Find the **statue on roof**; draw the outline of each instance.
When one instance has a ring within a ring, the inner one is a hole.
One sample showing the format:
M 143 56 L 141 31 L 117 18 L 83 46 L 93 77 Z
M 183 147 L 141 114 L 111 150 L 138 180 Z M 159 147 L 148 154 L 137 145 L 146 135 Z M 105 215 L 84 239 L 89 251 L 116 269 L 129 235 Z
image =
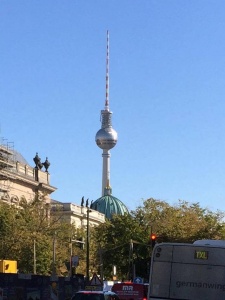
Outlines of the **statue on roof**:
M 90 206 L 91 210 L 93 207 L 93 201 L 92 199 Z

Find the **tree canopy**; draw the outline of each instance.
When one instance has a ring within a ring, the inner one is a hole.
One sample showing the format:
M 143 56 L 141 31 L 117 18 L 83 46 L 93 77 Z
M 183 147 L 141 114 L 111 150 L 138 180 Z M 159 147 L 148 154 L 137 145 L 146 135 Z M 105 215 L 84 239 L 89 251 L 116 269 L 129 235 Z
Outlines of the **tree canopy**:
M 206 208 L 202 208 L 199 203 L 191 203 L 181 200 L 173 206 L 164 201 L 149 198 L 128 214 L 122 215 L 114 215 L 112 219 L 90 229 L 90 274 L 95 272 L 100 274 L 102 278 L 111 280 L 113 276 L 113 266 L 116 266 L 118 280 L 131 279 L 135 276 L 139 276 L 148 280 L 148 273 L 152 249 L 150 241 L 151 232 L 156 235 L 156 242 L 184 242 L 191 243 L 199 239 L 225 239 L 224 212 L 220 211 L 213 212 Z M 33 273 L 35 264 L 37 274 L 45 275 L 55 273 L 59 275 L 69 276 L 69 264 L 71 254 L 79 256 L 79 265 L 76 269 L 77 273 L 85 274 L 86 268 L 86 243 L 83 250 L 71 244 L 71 239 L 86 236 L 86 228 L 76 228 L 65 220 L 63 213 L 59 208 L 50 213 L 50 207 L 37 196 L 34 200 L 28 203 L 25 199 L 21 199 L 19 205 L 11 205 L 0 203 L 0 259 L 17 260 L 20 273 Z
M 61 212 L 54 215 L 50 215 L 50 207 L 37 197 L 29 203 L 24 199 L 21 200 L 18 206 L 14 205 L 9 205 L 4 203 L 0 203 L 0 259 L 16 260 L 18 264 L 19 272 L 26 273 L 34 273 L 34 264 L 36 264 L 36 273 L 44 275 L 48 275 L 54 272 L 60 274 L 65 272 L 67 275 L 68 271 L 65 264 L 70 261 L 70 237 L 76 234 L 76 228 L 63 220 L 63 216 Z M 36 256 L 36 262 L 33 261 Z M 56 258 L 54 262 L 54 257 Z
M 98 249 L 102 254 L 103 268 L 102 272 L 106 278 L 112 278 L 112 269 L 113 265 L 117 265 L 117 274 L 120 279 L 125 278 L 130 279 L 134 276 L 139 276 L 144 277 L 148 276 L 148 271 L 150 262 L 151 250 L 152 252 L 150 240 L 151 233 L 155 233 L 157 243 L 162 242 L 182 242 L 191 243 L 199 239 L 225 239 L 224 212 L 220 211 L 213 212 L 206 208 L 201 208 L 199 203 L 190 204 L 189 202 L 180 200 L 176 205 L 171 205 L 164 201 L 151 198 L 144 201 L 142 206 L 138 206 L 136 210 L 131 211 L 130 215 L 118 216 L 114 216 L 112 220 L 100 225 L 95 228 L 95 241 Z

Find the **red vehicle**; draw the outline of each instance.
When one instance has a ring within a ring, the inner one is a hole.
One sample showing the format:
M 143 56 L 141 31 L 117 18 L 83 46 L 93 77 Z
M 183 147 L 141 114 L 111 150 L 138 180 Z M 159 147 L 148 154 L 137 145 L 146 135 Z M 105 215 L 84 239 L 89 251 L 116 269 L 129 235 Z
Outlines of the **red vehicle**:
M 143 284 L 128 282 L 124 282 L 120 283 L 116 283 L 113 285 L 111 290 L 116 293 L 119 297 L 120 300 L 147 300 L 148 288 L 148 284 Z

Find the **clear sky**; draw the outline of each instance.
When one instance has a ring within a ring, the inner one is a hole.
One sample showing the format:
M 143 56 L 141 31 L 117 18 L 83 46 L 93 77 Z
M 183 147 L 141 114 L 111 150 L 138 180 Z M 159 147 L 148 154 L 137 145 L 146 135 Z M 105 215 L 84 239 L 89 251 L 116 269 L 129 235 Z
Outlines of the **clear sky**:
M 113 113 L 112 120 L 113 127 L 118 133 L 118 143 L 111 151 L 111 183 L 113 195 L 118 198 L 130 209 L 134 209 L 145 200 L 151 197 L 165 201 L 173 205 L 180 199 L 190 202 L 199 202 L 201 206 L 214 210 L 225 210 L 225 100 L 225 0 L 38 0 L 0 0 L 0 120 L 1 128 L 0 137 L 8 142 L 13 142 L 14 148 L 22 154 L 31 166 L 34 166 L 33 159 L 37 151 L 43 162 L 47 156 L 50 162 L 51 184 L 58 189 L 51 197 L 58 201 L 80 204 L 82 196 L 94 201 L 101 196 L 102 170 L 102 150 L 95 145 L 95 135 L 100 128 L 100 111 L 104 108 L 105 94 L 106 31 L 110 32 L 110 108 Z

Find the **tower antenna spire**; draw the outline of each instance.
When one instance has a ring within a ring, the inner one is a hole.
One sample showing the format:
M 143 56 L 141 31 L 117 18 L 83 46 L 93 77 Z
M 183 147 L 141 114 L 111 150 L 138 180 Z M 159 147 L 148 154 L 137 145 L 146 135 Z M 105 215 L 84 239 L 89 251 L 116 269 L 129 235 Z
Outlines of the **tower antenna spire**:
M 105 110 L 109 111 L 109 32 L 107 29 L 107 41 L 106 62 L 106 93 L 105 106 Z
M 111 194 L 110 181 L 110 149 L 111 149 L 116 145 L 118 137 L 117 132 L 113 129 L 112 124 L 112 113 L 109 108 L 109 33 L 107 29 L 107 44 L 106 67 L 106 93 L 105 106 L 103 110 L 101 110 L 101 128 L 96 134 L 95 139 L 97 146 L 103 150 L 102 157 L 103 157 L 103 161 L 102 184 L 102 195 L 103 197 L 106 191 L 108 195 L 109 194 Z

